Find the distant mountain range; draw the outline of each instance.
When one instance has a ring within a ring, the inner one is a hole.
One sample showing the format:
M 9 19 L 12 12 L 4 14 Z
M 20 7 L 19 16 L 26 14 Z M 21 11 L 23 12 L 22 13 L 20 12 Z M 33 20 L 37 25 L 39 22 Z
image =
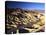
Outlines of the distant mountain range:
M 42 13 L 45 13 L 45 10 L 31 10 L 34 11 Z
M 25 9 L 17 8 L 14 9 L 14 8 L 9 9 L 11 8 L 7 8 L 7 12 L 19 11 L 20 13 L 20 11 L 23 12 L 21 11 L 26 12 L 33 12 L 31 11 L 36 12 L 45 13 L 45 10 L 34 10 L 36 9 L 32 10 Z

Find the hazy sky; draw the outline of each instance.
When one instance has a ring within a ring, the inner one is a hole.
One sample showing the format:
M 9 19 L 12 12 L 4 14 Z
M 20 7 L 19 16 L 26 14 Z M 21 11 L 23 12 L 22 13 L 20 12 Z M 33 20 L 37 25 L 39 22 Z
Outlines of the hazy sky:
M 6 4 L 8 8 L 20 8 L 31 9 L 43 10 L 44 10 L 45 6 L 45 4 L 43 3 L 39 3 L 27 2 L 29 3 L 25 2 L 17 2 L 13 1 L 15 2 L 7 2 Z

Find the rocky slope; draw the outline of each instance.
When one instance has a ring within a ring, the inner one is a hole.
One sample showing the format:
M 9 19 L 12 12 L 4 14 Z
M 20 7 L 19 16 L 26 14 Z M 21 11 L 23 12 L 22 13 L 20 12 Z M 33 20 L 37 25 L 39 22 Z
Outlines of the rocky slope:
M 7 16 L 6 25 L 6 29 L 7 33 L 12 33 L 10 32 L 17 33 L 15 32 L 19 33 L 18 32 L 22 33 L 33 32 L 43 32 L 44 30 L 45 21 L 44 20 L 45 17 L 44 14 L 41 13 L 36 11 L 37 12 L 30 10 L 32 11 L 28 10 L 25 10 L 18 8 L 14 9 L 7 9 Z

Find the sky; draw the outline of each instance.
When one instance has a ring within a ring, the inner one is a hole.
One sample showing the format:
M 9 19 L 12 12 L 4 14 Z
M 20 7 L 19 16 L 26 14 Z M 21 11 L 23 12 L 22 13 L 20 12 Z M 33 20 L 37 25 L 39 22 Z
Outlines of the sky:
M 44 3 L 40 3 L 28 2 L 20 2 L 10 1 L 12 2 L 7 2 L 5 3 L 8 9 L 9 8 L 19 8 L 30 9 L 42 10 L 46 9 L 45 8 L 45 4 Z

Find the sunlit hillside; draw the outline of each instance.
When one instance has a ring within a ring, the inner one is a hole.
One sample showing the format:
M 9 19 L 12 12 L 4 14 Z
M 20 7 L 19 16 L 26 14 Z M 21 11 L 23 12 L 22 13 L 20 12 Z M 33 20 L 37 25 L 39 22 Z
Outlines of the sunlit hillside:
M 41 12 L 39 12 L 35 10 L 36 11 L 30 10 L 26 10 L 18 8 L 14 9 L 9 9 L 5 10 L 7 11 L 7 17 L 6 15 L 7 18 L 6 23 L 6 27 L 7 33 L 12 33 L 10 32 L 19 33 L 23 33 L 36 32 L 44 32 L 45 26 L 45 19 L 44 21 L 45 15 Z

